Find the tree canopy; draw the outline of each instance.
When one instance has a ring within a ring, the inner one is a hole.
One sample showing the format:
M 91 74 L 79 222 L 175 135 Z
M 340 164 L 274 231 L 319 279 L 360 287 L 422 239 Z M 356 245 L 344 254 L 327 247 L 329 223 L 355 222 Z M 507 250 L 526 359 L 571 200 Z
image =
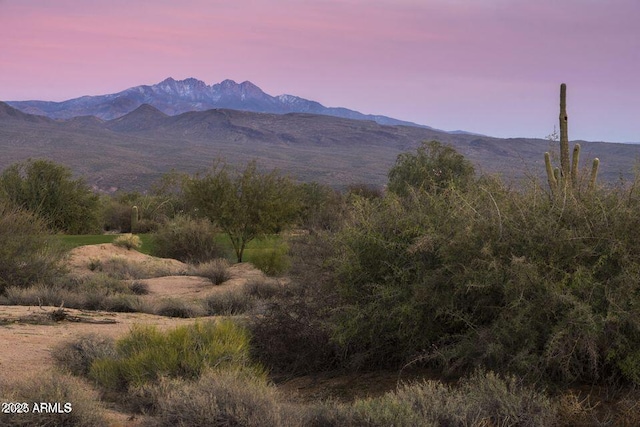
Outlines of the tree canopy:
M 451 184 L 465 186 L 474 176 L 474 166 L 453 148 L 436 141 L 422 142 L 416 153 L 409 152 L 398 155 L 395 165 L 390 170 L 388 174 L 389 179 L 388 190 L 402 196 L 406 195 L 409 188 L 419 188 L 429 192 L 437 192 Z
M 200 215 L 207 217 L 230 237 L 238 262 L 242 261 L 243 252 L 248 242 L 261 235 L 279 232 L 296 218 L 299 203 L 295 185 L 290 178 L 280 175 L 276 169 L 266 174 L 259 172 L 255 161 L 251 161 L 243 170 L 235 170 L 224 163 L 218 162 L 206 174 L 187 178 L 184 182 L 184 192 L 187 202 Z
M 99 229 L 98 196 L 94 194 L 82 179 L 73 179 L 72 172 L 66 167 L 47 160 L 28 160 L 28 161 L 11 165 L 0 175 L 0 195 L 6 200 L 12 204 L 42 217 L 53 230 L 74 234 L 81 234 L 91 232 Z

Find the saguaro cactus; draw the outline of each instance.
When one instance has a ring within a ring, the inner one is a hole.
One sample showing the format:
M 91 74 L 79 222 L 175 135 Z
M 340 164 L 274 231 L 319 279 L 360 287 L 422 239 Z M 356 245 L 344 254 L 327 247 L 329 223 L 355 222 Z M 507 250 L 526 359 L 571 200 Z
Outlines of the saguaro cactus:
M 139 217 L 139 212 L 138 207 L 134 205 L 132 208 L 131 213 L 131 233 L 134 233 L 137 229 Z
M 545 152 L 544 156 L 548 182 L 552 194 L 556 194 L 559 189 L 578 189 L 579 181 L 579 173 L 578 169 L 579 165 L 581 147 L 578 143 L 574 146 L 572 159 L 569 155 L 568 122 L 568 115 L 566 109 L 566 84 L 562 83 L 560 89 L 560 113 L 559 117 L 560 127 L 560 168 L 553 168 L 550 158 L 550 152 Z M 593 162 L 589 186 L 590 189 L 594 189 L 599 165 L 599 159 L 595 158 Z
M 570 172 L 569 146 L 568 131 L 568 115 L 566 109 L 566 84 L 562 82 L 560 90 L 560 112 L 559 116 L 560 132 L 560 168 L 565 182 L 567 182 Z

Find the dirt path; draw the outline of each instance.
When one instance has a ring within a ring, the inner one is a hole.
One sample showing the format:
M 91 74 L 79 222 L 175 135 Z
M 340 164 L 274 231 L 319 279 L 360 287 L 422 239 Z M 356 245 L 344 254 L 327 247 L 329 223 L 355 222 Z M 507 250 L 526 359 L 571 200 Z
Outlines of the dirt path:
M 42 372 L 54 367 L 54 360 L 51 354 L 54 347 L 59 344 L 90 333 L 116 338 L 125 335 L 134 324 L 154 325 L 161 329 L 167 329 L 183 324 L 192 323 L 197 319 L 178 319 L 139 313 L 125 313 L 91 312 L 69 309 L 64 311 L 72 316 L 77 316 L 97 321 L 104 320 L 112 320 L 116 323 L 102 324 L 64 321 L 47 324 L 30 324 L 17 321 L 18 318 L 44 314 L 57 309 L 55 307 L 0 306 L 0 320 L 16 322 L 0 326 L 0 380 L 5 383 L 21 380 L 26 374 Z

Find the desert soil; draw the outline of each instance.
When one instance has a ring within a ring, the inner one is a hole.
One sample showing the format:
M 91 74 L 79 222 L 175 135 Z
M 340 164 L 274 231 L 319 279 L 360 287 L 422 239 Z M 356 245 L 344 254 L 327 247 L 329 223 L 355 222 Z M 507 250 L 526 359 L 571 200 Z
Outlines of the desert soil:
M 0 386 L 10 388 L 11 384 L 55 369 L 52 351 L 57 345 L 87 334 L 95 334 L 116 338 L 125 335 L 133 325 L 153 325 L 163 330 L 186 324 L 193 323 L 196 319 L 171 318 L 141 313 L 120 313 L 64 309 L 67 317 L 85 320 L 80 322 L 66 320 L 41 324 L 31 324 L 36 318 L 44 320 L 59 307 L 4 306 L 0 307 Z M 200 299 L 213 292 L 226 292 L 243 285 L 248 281 L 264 278 L 263 272 L 246 263 L 230 266 L 230 280 L 216 287 L 206 278 L 184 275 L 188 266 L 176 260 L 155 258 L 135 251 L 117 247 L 109 243 L 78 247 L 71 251 L 68 264 L 71 273 L 78 275 L 93 274 L 88 265 L 93 261 L 106 261 L 115 257 L 123 257 L 129 262 L 134 262 L 150 268 L 166 271 L 169 275 L 140 281 L 147 284 L 150 292 L 145 298 L 150 299 L 177 298 L 191 300 Z M 108 411 L 113 426 L 137 425 L 129 419 L 129 415 Z

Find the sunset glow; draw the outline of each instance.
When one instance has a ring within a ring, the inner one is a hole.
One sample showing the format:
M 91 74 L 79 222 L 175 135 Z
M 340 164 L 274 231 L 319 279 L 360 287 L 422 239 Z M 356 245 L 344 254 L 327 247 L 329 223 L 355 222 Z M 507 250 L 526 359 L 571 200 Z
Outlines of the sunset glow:
M 541 137 L 551 133 L 557 122 L 558 87 L 564 81 L 569 89 L 570 138 L 640 143 L 640 25 L 640 3 L 636 0 L 467 0 L 328 0 L 148 1 L 0 0 L 0 101 L 36 99 L 57 101 L 83 96 L 117 92 L 136 85 L 156 83 L 170 76 L 179 79 L 194 77 L 212 85 L 225 79 L 250 80 L 272 96 L 287 93 L 315 100 L 327 106 L 341 106 L 366 113 L 381 114 L 449 130 L 460 129 L 501 137 Z

